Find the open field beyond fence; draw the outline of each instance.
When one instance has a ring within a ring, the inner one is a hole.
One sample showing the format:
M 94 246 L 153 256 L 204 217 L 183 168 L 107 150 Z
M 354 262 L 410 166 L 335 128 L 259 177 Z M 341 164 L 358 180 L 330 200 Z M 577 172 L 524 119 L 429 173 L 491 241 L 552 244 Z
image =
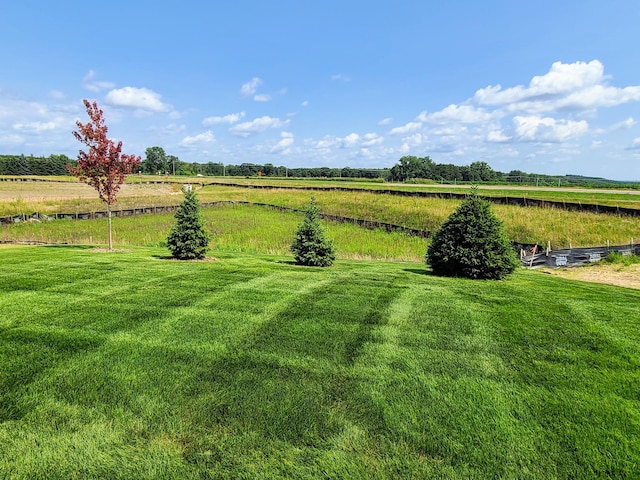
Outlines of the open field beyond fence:
M 350 218 L 365 222 L 396 225 L 409 231 L 434 232 L 459 204 L 459 199 L 408 197 L 361 190 L 331 190 L 315 191 L 287 188 L 248 188 L 240 186 L 207 185 L 200 183 L 198 187 L 199 198 L 203 203 L 228 201 L 260 203 L 300 210 L 309 200 L 311 195 L 315 196 L 323 213 L 329 216 Z M 539 207 L 495 204 L 493 208 L 496 214 L 504 223 L 508 234 L 513 241 L 522 244 L 536 244 L 555 249 L 635 244 L 640 235 L 640 217 Z M 90 216 L 105 209 L 92 187 L 79 183 L 31 182 L 1 182 L 0 187 L 0 216 L 30 216 L 35 212 L 44 214 L 63 213 L 71 217 L 86 214 Z M 134 182 L 134 177 L 130 183 L 125 184 L 114 207 L 123 212 L 142 211 L 177 205 L 181 201 L 180 184 Z M 20 239 L 14 227 L 3 226 L 2 239 Z M 42 233 L 32 235 L 45 236 L 46 227 L 32 227 Z M 123 241 L 127 236 L 126 227 L 119 232 Z M 612 195 L 606 192 L 592 195 Z M 225 228 L 218 224 L 217 229 Z

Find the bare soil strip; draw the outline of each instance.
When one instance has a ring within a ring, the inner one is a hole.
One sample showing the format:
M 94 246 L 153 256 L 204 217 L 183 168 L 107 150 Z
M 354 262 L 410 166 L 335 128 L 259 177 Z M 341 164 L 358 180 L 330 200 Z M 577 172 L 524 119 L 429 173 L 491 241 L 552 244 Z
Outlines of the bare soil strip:
M 589 266 L 568 268 L 550 269 L 542 269 L 543 272 L 564 278 L 589 282 L 606 284 L 635 289 L 640 289 L 640 264 L 636 264 L 628 266 L 613 264 L 599 264 Z

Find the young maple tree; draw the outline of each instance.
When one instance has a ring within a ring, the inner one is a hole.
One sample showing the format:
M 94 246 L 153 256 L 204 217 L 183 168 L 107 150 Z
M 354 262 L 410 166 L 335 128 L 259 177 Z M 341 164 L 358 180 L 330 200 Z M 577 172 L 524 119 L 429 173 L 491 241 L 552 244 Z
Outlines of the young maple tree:
M 122 154 L 122 141 L 116 145 L 107 135 L 108 128 L 105 124 L 102 110 L 98 108 L 97 103 L 83 99 L 90 121 L 86 124 L 76 121 L 78 131 L 73 132 L 74 137 L 88 147 L 88 151 L 79 150 L 77 168 L 67 165 L 67 169 L 81 181 L 98 190 L 99 198 L 107 204 L 108 218 L 108 248 L 112 251 L 112 236 L 111 205 L 117 201 L 116 195 L 127 175 L 133 172 L 140 163 L 140 156 Z

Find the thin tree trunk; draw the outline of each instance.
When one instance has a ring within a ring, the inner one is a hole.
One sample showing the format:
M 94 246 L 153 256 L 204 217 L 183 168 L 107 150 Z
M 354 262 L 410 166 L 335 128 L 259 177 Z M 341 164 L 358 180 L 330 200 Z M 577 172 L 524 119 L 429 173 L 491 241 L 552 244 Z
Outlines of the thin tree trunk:
M 108 203 L 108 250 L 112 252 L 112 224 L 111 205 L 112 204 Z

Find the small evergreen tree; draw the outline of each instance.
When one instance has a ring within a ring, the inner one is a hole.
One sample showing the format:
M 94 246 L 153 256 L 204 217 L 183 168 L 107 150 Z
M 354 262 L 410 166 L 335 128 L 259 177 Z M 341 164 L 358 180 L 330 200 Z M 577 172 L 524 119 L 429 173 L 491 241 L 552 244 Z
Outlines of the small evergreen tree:
M 199 259 L 203 259 L 208 248 L 209 236 L 205 228 L 204 221 L 200 212 L 200 205 L 195 192 L 191 190 L 187 190 L 183 201 L 179 206 L 175 214 L 176 222 L 171 231 L 167 239 L 167 245 L 174 258 L 181 260 Z
M 430 265 L 435 275 L 472 278 L 473 279 L 501 279 L 515 270 L 519 263 L 515 251 L 505 233 L 501 222 L 493 213 L 488 202 L 480 198 L 474 188 L 471 194 L 445 222 L 434 236 L 426 254 L 426 263 Z
M 296 260 L 296 263 L 300 265 L 326 267 L 332 265 L 335 259 L 335 249 L 331 240 L 327 239 L 321 226 L 318 217 L 319 211 L 314 197 L 312 197 L 310 202 L 305 209 L 305 219 L 298 226 L 295 239 L 290 248 Z

